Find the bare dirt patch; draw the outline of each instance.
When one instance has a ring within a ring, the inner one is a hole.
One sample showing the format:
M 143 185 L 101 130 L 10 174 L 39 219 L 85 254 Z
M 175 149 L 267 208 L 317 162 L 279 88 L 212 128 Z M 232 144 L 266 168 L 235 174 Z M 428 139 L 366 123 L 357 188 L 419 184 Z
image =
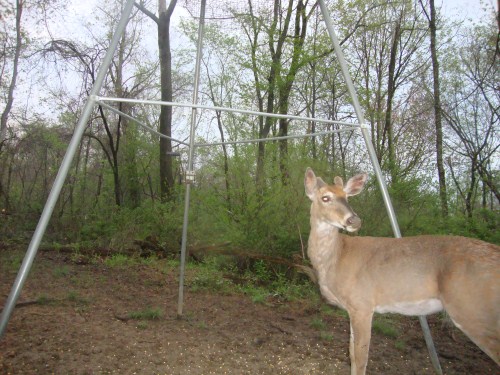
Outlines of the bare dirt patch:
M 0 374 L 286 374 L 349 374 L 348 341 L 349 319 L 331 310 L 327 314 L 321 302 L 308 301 L 290 302 L 268 299 L 265 304 L 253 302 L 248 296 L 238 293 L 195 292 L 187 283 L 185 294 L 184 317 L 177 320 L 178 269 L 140 265 L 107 268 L 104 263 L 76 264 L 65 255 L 52 251 L 39 253 L 19 301 L 37 301 L 15 309 L 4 336 L 0 341 Z M 368 369 L 369 374 L 433 374 L 417 318 L 396 317 L 391 320 L 399 332 L 396 337 L 378 332 L 373 332 Z M 499 368 L 458 330 L 447 327 L 438 316 L 430 316 L 429 322 L 445 374 L 499 374 Z M 17 273 L 16 260 L 23 256 L 23 250 L 0 249 L 0 298 L 5 301 Z M 133 312 L 145 315 L 131 319 Z

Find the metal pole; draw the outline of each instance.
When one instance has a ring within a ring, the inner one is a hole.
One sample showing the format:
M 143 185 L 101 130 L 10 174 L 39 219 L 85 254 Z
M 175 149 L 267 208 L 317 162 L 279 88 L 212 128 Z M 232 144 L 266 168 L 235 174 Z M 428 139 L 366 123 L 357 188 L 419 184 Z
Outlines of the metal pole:
M 330 14 L 325 4 L 324 0 L 319 0 L 321 11 L 338 60 L 356 113 L 361 130 L 379 185 L 395 237 L 401 239 L 401 233 L 387 188 L 370 136 L 358 99 L 357 94 L 350 76 L 346 62 L 333 27 L 333 23 L 331 19 Z M 426 317 L 424 316 L 419 316 L 419 320 L 421 325 L 428 350 L 434 369 L 437 374 L 442 374 L 442 371 Z
M 128 19 L 134 4 L 134 0 L 129 0 L 123 10 L 122 15 L 101 66 L 95 81 L 90 95 L 85 105 L 57 175 L 46 203 L 17 276 L 0 317 L 0 338 L 3 336 L 8 322 L 28 275 L 33 262 L 49 221 L 75 154 L 79 145 L 88 120 L 92 112 L 95 103 L 95 99 L 100 90 L 115 51 L 121 36 L 128 22 Z
M 193 107 L 191 117 L 190 140 L 188 159 L 188 165 L 186 173 L 186 185 L 182 237 L 181 248 L 179 286 L 178 303 L 178 309 L 177 314 L 178 318 L 182 317 L 183 311 L 184 289 L 185 263 L 187 243 L 188 219 L 190 200 L 190 193 L 191 185 L 194 181 L 194 175 L 193 164 L 195 144 L 195 133 L 197 109 Z M 193 104 L 197 104 L 198 98 L 199 85 L 202 51 L 204 30 L 205 16 L 205 10 L 206 0 L 201 0 L 200 13 L 196 62 L 194 76 Z

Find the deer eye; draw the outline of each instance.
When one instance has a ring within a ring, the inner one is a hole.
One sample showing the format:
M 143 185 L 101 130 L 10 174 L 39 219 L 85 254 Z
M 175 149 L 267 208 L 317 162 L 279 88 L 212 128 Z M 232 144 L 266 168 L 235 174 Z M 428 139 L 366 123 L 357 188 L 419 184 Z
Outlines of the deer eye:
M 326 203 L 327 203 L 331 201 L 331 197 L 329 196 L 325 196 L 327 195 L 323 196 L 322 195 L 321 200 Z

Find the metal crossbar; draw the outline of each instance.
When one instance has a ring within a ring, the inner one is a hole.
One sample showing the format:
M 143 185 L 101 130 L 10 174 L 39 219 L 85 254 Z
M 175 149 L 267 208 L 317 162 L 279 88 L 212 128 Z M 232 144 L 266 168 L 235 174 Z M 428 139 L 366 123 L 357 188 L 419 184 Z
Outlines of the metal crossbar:
M 131 116 L 105 103 L 101 101 L 97 103 L 107 109 L 121 116 L 128 118 L 128 119 L 133 121 L 142 127 L 146 129 L 152 133 L 162 138 L 169 139 L 177 143 L 187 146 L 189 146 L 189 144 L 185 142 L 178 140 L 174 138 L 161 133 L 150 127 L 142 122 Z
M 296 135 L 280 136 L 233 141 L 202 143 L 194 143 L 194 147 L 206 147 L 224 145 L 246 144 L 253 143 L 284 140 L 288 139 L 309 138 L 318 136 L 322 136 L 357 130 L 361 127 L 359 124 L 340 121 L 289 115 L 291 116 L 284 115 L 224 107 L 209 106 L 203 105 L 196 105 L 184 103 L 143 100 L 141 100 L 101 97 L 96 97 L 96 103 L 113 112 L 129 119 L 135 122 L 152 133 L 162 138 L 170 139 L 175 142 L 190 147 L 189 143 L 185 142 L 163 134 L 124 112 L 105 103 L 107 101 L 112 101 L 152 105 L 162 105 L 183 107 L 198 108 L 215 111 L 222 111 L 246 114 L 265 117 L 272 117 L 292 119 L 306 121 L 313 121 L 319 123 L 324 123 L 344 126 L 343 128 L 326 131 Z
M 225 112 L 246 114 L 250 115 L 266 117 L 307 121 L 312 121 L 320 123 L 333 124 L 339 125 L 360 127 L 362 125 L 350 122 L 333 120 L 318 118 L 298 116 L 285 114 L 281 114 L 262 112 L 250 110 L 227 107 L 203 105 L 204 104 L 190 103 L 170 102 L 164 101 L 146 100 L 125 98 L 105 97 L 96 96 L 95 99 L 99 104 L 108 101 L 140 104 L 145 104 L 180 107 L 202 109 Z
M 353 131 L 359 129 L 359 127 L 344 127 L 346 128 L 332 130 L 328 131 L 311 133 L 299 135 L 279 136 L 275 137 L 271 137 L 256 139 L 252 139 L 236 141 L 215 142 L 211 143 L 195 143 L 194 146 L 197 147 L 204 147 L 224 145 L 240 144 L 257 143 L 259 142 L 276 141 L 288 139 L 308 138 L 312 137 L 328 135 L 343 132 Z

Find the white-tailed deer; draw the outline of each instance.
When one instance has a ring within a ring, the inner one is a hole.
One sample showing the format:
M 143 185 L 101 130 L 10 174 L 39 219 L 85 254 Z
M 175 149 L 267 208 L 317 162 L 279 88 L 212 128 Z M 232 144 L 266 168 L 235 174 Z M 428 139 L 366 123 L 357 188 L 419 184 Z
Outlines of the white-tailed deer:
M 333 185 L 328 185 L 308 167 L 305 176 L 305 192 L 312 202 L 310 219 L 311 229 L 308 244 L 308 255 L 316 272 L 321 293 L 328 302 L 346 309 L 350 318 L 350 355 L 352 375 L 364 375 L 366 370 L 371 333 L 372 317 L 374 313 L 399 313 L 407 315 L 425 315 L 435 313 L 445 309 L 453 321 L 464 333 L 499 365 L 500 355 L 500 247 L 485 242 L 462 237 L 446 236 L 421 236 L 400 238 L 353 237 L 340 234 L 339 228 L 353 233 L 361 227 L 361 220 L 347 203 L 347 197 L 360 194 L 367 179 L 366 173 L 354 176 L 344 185 L 341 177 L 335 177 Z

